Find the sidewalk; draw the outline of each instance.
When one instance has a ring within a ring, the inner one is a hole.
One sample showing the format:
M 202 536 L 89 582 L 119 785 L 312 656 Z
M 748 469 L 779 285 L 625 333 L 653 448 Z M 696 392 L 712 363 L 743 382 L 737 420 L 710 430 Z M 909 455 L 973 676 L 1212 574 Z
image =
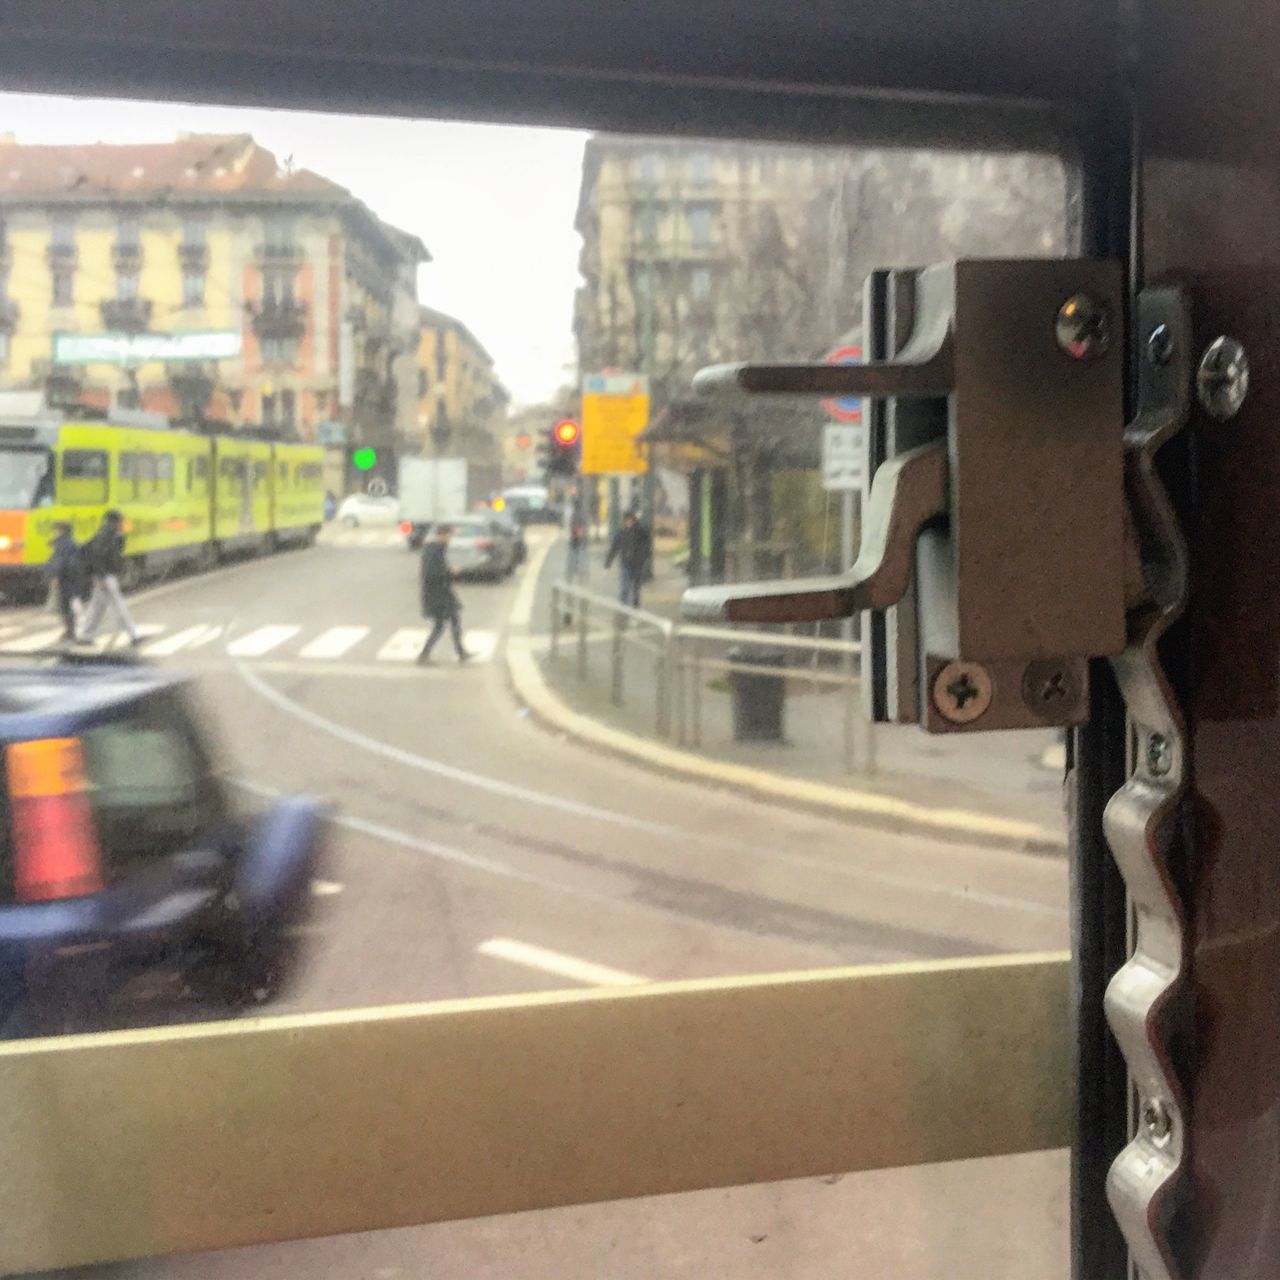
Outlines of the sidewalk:
M 574 636 L 563 634 L 560 660 L 551 663 L 547 650 L 551 584 L 563 575 L 564 545 L 558 542 L 549 552 L 540 575 L 531 618 L 533 649 L 543 680 L 570 712 L 640 739 L 727 766 L 766 771 L 781 780 L 794 779 L 811 800 L 817 789 L 900 801 L 916 809 L 977 815 L 1038 832 L 1020 843 L 1041 852 L 1063 852 L 1067 835 L 1062 797 L 1063 750 L 1057 730 L 1006 732 L 971 735 L 928 735 L 914 726 L 868 725 L 858 704 L 854 722 L 855 771 L 847 771 L 845 754 L 846 688 L 815 683 L 793 668 L 787 682 L 783 742 L 734 742 L 728 681 L 724 670 L 707 670 L 702 677 L 702 746 L 681 749 L 655 732 L 656 673 L 653 659 L 628 643 L 625 653 L 623 706 L 611 705 L 609 685 L 610 630 L 602 624 L 589 638 L 588 680 L 578 679 Z M 644 590 L 642 608 L 674 619 L 686 580 L 659 544 L 654 581 Z M 602 570 L 602 550 L 593 547 L 588 588 L 611 598 L 616 585 L 614 573 Z M 868 735 L 874 735 L 874 765 L 868 765 Z

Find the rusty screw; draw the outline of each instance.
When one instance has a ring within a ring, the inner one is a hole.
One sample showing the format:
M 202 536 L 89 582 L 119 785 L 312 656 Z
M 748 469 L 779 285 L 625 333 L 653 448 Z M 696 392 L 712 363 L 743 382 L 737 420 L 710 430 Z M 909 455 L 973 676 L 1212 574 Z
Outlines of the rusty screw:
M 1111 339 L 1111 320 L 1108 308 L 1089 294 L 1077 293 L 1066 300 L 1059 309 L 1055 324 L 1055 335 L 1060 349 L 1077 361 L 1097 360 L 1109 350 Z
M 1173 748 L 1167 737 L 1163 734 L 1155 733 L 1148 740 L 1146 750 L 1146 762 L 1148 770 L 1154 777 L 1163 777 L 1169 773 L 1173 764 Z
M 1152 329 L 1147 338 L 1146 351 L 1148 361 L 1152 366 L 1162 367 L 1168 364 L 1173 354 L 1175 342 L 1172 331 L 1167 324 L 1159 323 Z
M 1040 660 L 1028 664 L 1022 679 L 1022 695 L 1024 703 L 1034 714 L 1049 719 L 1054 719 L 1073 710 L 1078 702 L 1080 691 L 1074 670 L 1068 665 L 1058 660 Z
M 1172 1135 L 1173 1125 L 1173 1116 L 1160 1098 L 1150 1098 L 1143 1101 L 1141 1108 L 1141 1122 L 1148 1135 L 1156 1146 L 1163 1147 L 1168 1143 Z
M 1222 336 L 1211 342 L 1203 354 L 1196 375 L 1196 385 L 1198 397 L 1204 409 L 1215 419 L 1224 421 L 1232 417 L 1238 412 L 1249 391 L 1249 363 L 1243 344 L 1230 336 Z
M 966 724 L 975 721 L 986 712 L 992 701 L 993 687 L 990 675 L 979 663 L 956 660 L 944 665 L 935 676 L 932 689 L 933 703 L 942 717 L 951 723 Z

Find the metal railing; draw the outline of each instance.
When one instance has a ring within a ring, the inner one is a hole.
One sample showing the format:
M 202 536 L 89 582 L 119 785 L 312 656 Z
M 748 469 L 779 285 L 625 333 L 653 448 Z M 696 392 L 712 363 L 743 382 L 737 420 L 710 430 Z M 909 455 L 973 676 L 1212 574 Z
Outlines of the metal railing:
M 607 641 L 610 703 L 620 708 L 626 704 L 626 662 L 629 649 L 645 655 L 654 663 L 654 726 L 657 736 L 699 750 L 703 744 L 703 698 L 709 672 L 751 673 L 843 689 L 842 739 L 846 770 L 875 771 L 874 726 L 861 714 L 860 642 L 760 630 L 687 624 L 611 600 L 580 586 L 561 582 L 551 585 L 549 659 L 554 664 L 560 660 L 566 633 L 573 638 L 577 679 L 586 683 L 592 676 L 591 648 L 594 641 Z M 803 666 L 765 665 L 728 654 L 730 646 L 766 648 L 804 655 L 811 660 Z M 858 722 L 861 718 L 863 727 L 860 762 Z M 828 665 L 820 662 L 823 655 L 836 660 Z

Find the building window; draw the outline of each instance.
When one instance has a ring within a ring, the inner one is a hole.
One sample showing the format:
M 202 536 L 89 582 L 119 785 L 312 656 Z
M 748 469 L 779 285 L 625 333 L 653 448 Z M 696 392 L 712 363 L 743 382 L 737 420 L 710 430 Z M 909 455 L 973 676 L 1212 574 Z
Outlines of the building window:
M 74 305 L 74 272 L 70 267 L 62 266 L 55 266 L 52 272 L 52 304 L 56 307 L 68 307 Z
M 263 425 L 274 425 L 276 421 L 277 405 L 277 400 L 274 393 L 263 393 L 261 404 L 261 421 Z
M 291 255 L 295 250 L 295 232 L 293 219 L 285 215 L 276 214 L 266 217 L 264 225 L 264 244 L 268 252 L 277 255 Z
M 51 236 L 52 244 L 57 248 L 63 250 L 73 249 L 75 245 L 75 224 L 69 217 L 61 216 L 54 219 L 51 230 Z
M 117 228 L 116 243 L 118 248 L 125 250 L 134 251 L 139 250 L 141 241 L 140 224 L 136 215 L 126 214 L 120 218 Z
M 117 274 L 116 281 L 116 299 L 121 302 L 131 302 L 136 301 L 139 295 L 139 276 L 132 272 L 122 272 Z
M 294 390 L 285 390 L 280 393 L 280 425 L 291 428 L 295 425 L 296 415 L 296 396 Z
M 294 366 L 297 358 L 297 338 L 268 335 L 261 339 L 262 363 L 268 364 Z
M 295 273 L 291 268 L 267 268 L 263 274 L 263 293 L 264 303 L 277 306 L 293 302 Z
M 695 183 L 705 183 L 710 182 L 712 174 L 712 166 L 710 153 L 705 152 L 696 152 L 689 156 L 688 167 L 690 180 Z
M 712 233 L 712 215 L 710 209 L 703 207 L 694 207 L 687 212 L 691 243 L 695 247 L 706 247 L 711 243 Z
M 643 205 L 638 209 L 636 218 L 638 233 L 643 243 L 650 244 L 655 243 L 657 238 L 658 222 L 657 210 L 653 203 Z
M 205 300 L 205 272 L 193 269 L 183 270 L 182 280 L 183 296 L 183 308 L 203 308 Z
M 645 152 L 637 158 L 635 171 L 642 180 L 652 182 L 657 180 L 660 166 L 659 155 L 655 152 Z
M 185 218 L 183 223 L 182 246 L 191 251 L 206 248 L 207 232 L 207 221 L 203 216 L 193 215 Z
M 704 301 L 710 297 L 712 284 L 711 273 L 707 267 L 696 267 L 692 272 L 690 278 L 690 293 L 692 298 L 697 301 Z

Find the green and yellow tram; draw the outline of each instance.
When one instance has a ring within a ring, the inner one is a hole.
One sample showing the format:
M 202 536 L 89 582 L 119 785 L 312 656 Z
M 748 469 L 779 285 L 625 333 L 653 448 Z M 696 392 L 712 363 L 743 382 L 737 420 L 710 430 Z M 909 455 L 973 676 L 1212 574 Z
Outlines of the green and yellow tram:
M 319 447 L 142 425 L 143 414 L 131 422 L 66 418 L 0 419 L 0 590 L 11 597 L 39 587 L 56 520 L 70 522 L 79 541 L 91 536 L 110 507 L 123 512 L 126 529 L 126 580 L 131 583 L 173 568 L 206 568 L 228 555 L 312 543 L 323 519 L 323 453 Z

